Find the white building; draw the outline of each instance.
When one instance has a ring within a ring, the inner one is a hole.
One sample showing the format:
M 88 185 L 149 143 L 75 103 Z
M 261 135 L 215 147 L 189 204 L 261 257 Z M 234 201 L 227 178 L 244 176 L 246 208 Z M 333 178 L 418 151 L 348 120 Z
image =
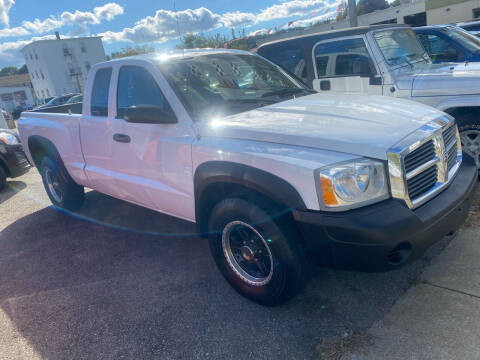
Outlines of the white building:
M 90 37 L 61 39 L 57 32 L 57 39 L 53 40 L 42 40 L 33 42 L 25 46 L 21 51 L 23 53 L 36 96 L 40 99 L 71 93 L 82 92 L 87 74 L 91 66 L 98 62 L 105 61 L 105 54 L 101 37 Z

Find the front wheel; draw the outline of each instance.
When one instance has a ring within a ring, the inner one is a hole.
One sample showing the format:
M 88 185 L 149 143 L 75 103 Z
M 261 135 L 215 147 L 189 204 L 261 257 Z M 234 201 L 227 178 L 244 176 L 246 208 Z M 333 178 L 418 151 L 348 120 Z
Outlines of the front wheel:
M 225 199 L 216 205 L 210 217 L 209 227 L 210 235 L 209 239 L 211 252 L 219 269 L 227 281 L 242 295 L 258 303 L 265 305 L 278 305 L 290 299 L 300 291 L 305 282 L 306 264 L 305 257 L 292 228 L 276 222 L 269 217 L 262 209 L 242 199 Z
M 474 159 L 478 169 L 480 170 L 480 125 L 477 118 L 473 116 L 469 115 L 469 116 L 466 115 L 458 119 L 458 125 L 460 137 L 462 145 L 462 150 L 469 155 Z
M 49 157 L 45 157 L 42 162 L 40 167 L 40 171 L 45 189 L 53 205 L 59 208 L 70 210 L 77 210 L 83 205 L 84 197 L 84 191 L 83 187 L 75 183 L 68 174 L 61 161 L 53 159 Z

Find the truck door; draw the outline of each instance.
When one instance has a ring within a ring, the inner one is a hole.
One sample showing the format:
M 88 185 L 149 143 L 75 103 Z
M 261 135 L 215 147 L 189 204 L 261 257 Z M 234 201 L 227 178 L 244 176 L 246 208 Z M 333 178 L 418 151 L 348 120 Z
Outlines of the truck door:
M 382 95 L 382 79 L 377 70 L 362 36 L 323 41 L 314 45 L 312 50 L 313 64 L 315 73 L 315 77 L 313 81 L 313 88 L 318 91 L 327 93 L 332 92 L 341 92 L 365 94 L 378 95 Z
M 89 186 L 101 192 L 114 195 L 114 188 L 111 180 L 112 164 L 110 159 L 113 131 L 112 126 L 112 114 L 109 115 L 109 90 L 111 85 L 112 73 L 112 67 L 101 67 L 96 70 L 91 88 L 90 99 L 90 107 L 84 109 L 84 114 L 81 120 L 80 127 L 80 135 L 83 155 L 85 162 L 85 172 L 89 182 Z M 85 99 L 88 105 L 88 99 Z
M 113 123 L 115 141 L 112 146 L 112 160 L 115 171 L 116 193 L 120 198 L 169 214 L 190 220 L 194 219 L 193 176 L 192 172 L 191 145 L 194 139 L 194 134 L 191 122 L 175 95 L 154 65 L 132 63 L 132 65 L 123 65 L 118 70 L 118 79 L 114 92 L 116 96 L 116 117 Z M 176 123 L 160 123 L 156 121 L 137 123 L 131 122 L 126 115 L 127 110 L 132 107 L 153 106 L 158 107 L 176 119 Z

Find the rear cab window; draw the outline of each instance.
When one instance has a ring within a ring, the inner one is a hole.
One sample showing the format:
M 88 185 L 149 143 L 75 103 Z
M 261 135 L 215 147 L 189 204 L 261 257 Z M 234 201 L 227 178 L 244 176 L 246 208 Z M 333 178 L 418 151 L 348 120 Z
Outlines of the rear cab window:
M 91 106 L 90 111 L 92 116 L 108 117 L 108 103 L 109 89 L 110 81 L 112 73 L 112 68 L 101 68 L 96 71 L 91 95 Z
M 336 76 L 367 76 L 374 75 L 376 71 L 363 38 L 351 38 L 347 39 L 326 42 L 317 44 L 313 50 L 313 55 L 317 78 Z

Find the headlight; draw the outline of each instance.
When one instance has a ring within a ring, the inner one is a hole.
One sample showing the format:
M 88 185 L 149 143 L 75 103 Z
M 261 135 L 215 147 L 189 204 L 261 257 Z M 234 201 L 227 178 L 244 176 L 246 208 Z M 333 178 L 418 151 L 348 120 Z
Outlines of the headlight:
M 0 131 L 0 141 L 2 141 L 6 144 L 11 145 L 18 144 L 19 142 L 16 136 L 10 133 Z
M 366 159 L 360 159 L 322 168 L 318 170 L 319 190 L 319 200 L 326 210 L 345 210 L 362 206 L 375 202 L 383 200 L 389 197 L 385 168 L 382 162 Z

